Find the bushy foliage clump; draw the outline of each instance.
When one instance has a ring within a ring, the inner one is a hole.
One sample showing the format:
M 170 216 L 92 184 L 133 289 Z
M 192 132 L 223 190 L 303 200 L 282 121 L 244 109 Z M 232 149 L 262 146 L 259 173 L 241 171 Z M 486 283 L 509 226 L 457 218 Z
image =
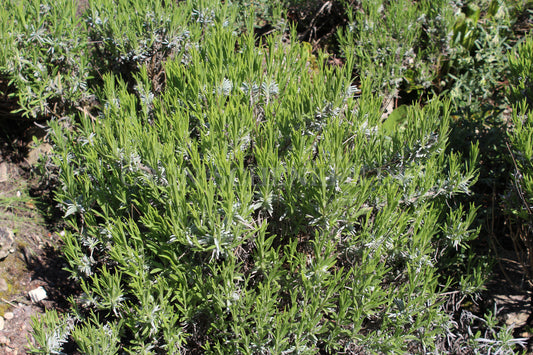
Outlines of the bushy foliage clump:
M 144 65 L 156 90 L 160 91 L 164 84 L 164 75 L 163 64 L 166 59 L 180 52 L 182 60 L 186 60 L 186 48 L 199 38 L 191 38 L 191 34 L 187 29 L 188 22 L 198 22 L 207 25 L 213 22 L 215 14 L 207 8 L 205 13 L 195 12 L 191 3 L 183 4 L 178 11 L 173 11 L 177 8 L 170 2 L 155 0 L 148 1 L 114 0 L 92 2 L 83 16 L 87 25 L 88 33 L 94 52 L 94 59 L 100 75 L 111 72 L 121 75 L 124 80 L 131 81 L 133 75 Z
M 511 82 L 509 95 L 512 102 L 519 103 L 525 100 L 526 103 L 530 108 L 533 103 L 533 87 L 531 83 L 533 79 L 533 39 L 530 37 L 526 37 L 524 41 L 518 44 L 516 50 L 509 52 L 509 65 L 510 73 L 509 78 Z
M 105 74 L 98 98 L 102 108 L 99 115 L 82 115 L 75 130 L 62 128 L 59 121 L 51 121 L 56 148 L 55 155 L 61 186 L 56 194 L 71 228 L 64 238 L 69 271 L 78 279 L 84 294 L 73 301 L 78 307 L 68 331 L 76 344 L 87 353 L 97 353 L 106 347 L 134 353 L 196 351 L 235 353 L 261 353 L 337 351 L 403 352 L 433 350 L 453 326 L 441 305 L 445 267 L 438 259 L 476 237 L 478 232 L 470 227 L 476 208 L 449 205 L 454 195 L 467 193 L 476 176 L 477 147 L 472 145 L 469 160 L 463 164 L 459 154 L 446 152 L 451 119 L 449 102 L 434 99 L 429 105 L 408 107 L 405 122 L 383 121 L 382 98 L 373 93 L 373 82 L 365 80 L 360 98 L 351 81 L 354 56 L 344 68 L 328 68 L 320 54 L 312 66 L 309 50 L 292 40 L 285 44 L 278 33 L 258 47 L 251 33 L 238 36 L 230 21 L 236 9 L 212 1 L 191 13 L 214 13 L 210 23 L 191 22 L 185 15 L 181 27 L 192 33 L 202 32 L 202 39 L 195 46 L 181 47 L 165 65 L 166 89 L 154 96 L 154 85 L 146 64 L 134 75 L 136 94 L 117 75 Z M 464 285 L 476 285 L 466 275 Z M 187 61 L 179 59 L 186 50 Z
M 511 74 L 510 78 L 511 84 L 509 94 L 511 101 L 515 101 L 512 117 L 512 128 L 509 132 L 508 158 L 514 168 L 505 206 L 509 215 L 512 227 L 511 235 L 520 251 L 522 265 L 529 281 L 533 280 L 532 264 L 533 239 L 531 234 L 533 230 L 533 114 L 530 106 L 532 101 L 531 88 L 526 84 L 530 81 L 531 74 L 530 70 L 533 66 L 533 58 L 530 51 L 533 47 L 533 38 L 528 38 L 517 46 L 516 50 L 509 54 Z
M 422 1 L 414 2 L 407 0 L 396 1 L 370 0 L 360 1 L 359 6 L 349 13 L 349 26 L 345 32 L 350 35 L 350 42 L 355 43 L 355 52 L 357 61 L 356 70 L 363 77 L 372 77 L 375 89 L 396 95 L 399 89 L 410 91 L 425 90 L 430 89 L 440 70 L 439 66 L 443 66 L 449 52 L 452 21 L 454 8 L 450 6 L 448 1 Z
M 83 36 L 84 25 L 80 18 L 76 16 L 77 2 L 73 0 L 60 0 L 56 1 L 42 0 L 21 1 L 15 0 L 5 0 L 0 6 L 0 78 L 14 88 L 12 95 L 16 96 L 21 115 L 33 118 L 40 116 L 62 115 L 66 109 L 83 105 L 83 102 L 90 99 L 87 82 L 90 76 L 90 68 L 87 37 Z
M 510 24 L 505 1 L 483 1 L 490 26 L 482 25 L 480 7 L 455 1 L 395 1 L 367 0 L 347 5 L 348 28 L 338 33 L 343 66 L 327 66 L 327 53 L 311 51 L 309 44 L 298 44 L 296 31 L 284 32 L 278 8 L 259 1 L 91 0 L 85 13 L 77 13 L 74 0 L 9 0 L 0 7 L 0 80 L 8 80 L 24 115 L 49 117 L 50 135 L 55 146 L 52 158 L 59 184 L 55 195 L 68 225 L 63 249 L 71 275 L 80 284 L 81 293 L 72 299 L 72 312 L 63 316 L 51 311 L 34 323 L 34 352 L 59 353 L 67 342 L 86 354 L 143 353 L 418 353 L 473 350 L 511 352 L 515 343 L 508 328 L 497 332 L 493 313 L 479 319 L 464 310 L 458 324 L 446 307 L 447 295 L 476 298 L 482 290 L 487 264 L 469 251 L 469 243 L 478 237 L 475 205 L 461 202 L 478 178 L 479 144 L 456 144 L 458 127 L 471 118 L 464 108 L 471 108 L 482 123 L 492 125 L 481 112 L 508 63 L 502 49 Z M 528 202 L 532 120 L 522 103 L 513 121 L 516 129 L 511 137 L 518 171 L 516 182 Z M 524 43 L 517 60 L 511 59 L 514 100 L 527 93 L 528 59 L 529 42 Z M 275 22 L 268 37 L 254 37 L 255 21 L 268 18 Z M 392 105 L 388 103 L 414 91 L 416 98 Z M 254 14 L 247 6 L 265 10 Z
M 0 45 L 0 82 L 4 82 L 4 90 L 16 99 L 17 111 L 24 117 L 35 119 L 66 117 L 74 112 L 92 110 L 95 104 L 94 94 L 102 82 L 102 76 L 111 71 L 122 76 L 125 81 L 132 83 L 132 75 L 138 72 L 141 66 L 145 65 L 156 91 L 161 91 L 164 86 L 163 62 L 177 53 L 182 53 L 182 60 L 187 60 L 184 49 L 201 39 L 201 31 L 196 38 L 186 29 L 189 22 L 203 23 L 207 27 L 213 20 L 214 13 L 207 8 L 205 13 L 195 12 L 191 3 L 180 5 L 181 11 L 174 11 L 177 7 L 170 2 L 156 0 L 133 2 L 129 0 L 111 1 L 91 1 L 87 9 L 81 12 L 77 0 L 7 0 L 0 5 Z

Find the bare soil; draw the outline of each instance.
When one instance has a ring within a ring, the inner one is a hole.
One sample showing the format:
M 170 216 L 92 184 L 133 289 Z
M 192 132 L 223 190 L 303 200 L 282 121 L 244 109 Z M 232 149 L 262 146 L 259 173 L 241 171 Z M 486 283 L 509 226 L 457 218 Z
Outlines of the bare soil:
M 0 332 L 0 354 L 26 354 L 28 342 L 32 341 L 30 333 L 32 317 L 37 317 L 47 309 L 67 310 L 66 299 L 73 289 L 67 273 L 63 270 L 64 262 L 59 253 L 61 224 L 55 213 L 49 191 L 41 185 L 36 169 L 39 158 L 50 149 L 45 143 L 36 148 L 32 141 L 32 136 L 41 136 L 45 133 L 20 118 L 15 120 L 11 117 L 0 117 L 0 227 L 7 228 L 15 234 L 15 244 L 10 254 L 0 262 L 0 281 L 3 285 L 0 289 L 0 328 L 3 319 L 4 325 Z M 28 292 L 42 286 L 46 290 L 47 298 L 37 303 L 32 302 L 28 296 Z

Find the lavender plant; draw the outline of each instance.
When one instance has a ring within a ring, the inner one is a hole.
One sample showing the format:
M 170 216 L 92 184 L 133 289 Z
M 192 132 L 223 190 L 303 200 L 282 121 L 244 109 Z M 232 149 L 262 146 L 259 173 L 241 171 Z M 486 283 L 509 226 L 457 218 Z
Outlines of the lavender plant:
M 68 111 L 86 104 L 91 98 L 88 88 L 90 68 L 87 45 L 87 38 L 84 34 L 84 25 L 76 15 L 77 2 L 73 0 L 50 1 L 46 0 L 32 0 L 24 1 L 9 0 L 2 2 L 0 13 L 2 18 L 1 39 L 3 55 L 0 61 L 0 76 L 12 86 L 11 95 L 17 98 L 18 110 L 23 116 L 31 118 L 57 116 L 61 117 Z
M 511 235 L 518 253 L 521 257 L 521 263 L 528 280 L 530 287 L 533 278 L 532 263 L 533 242 L 531 235 L 533 216 L 533 147 L 531 143 L 533 139 L 533 115 L 529 105 L 530 99 L 528 90 L 524 83 L 528 80 L 529 70 L 533 62 L 529 52 L 533 42 L 531 38 L 527 38 L 523 43 L 519 43 L 514 51 L 509 54 L 512 75 L 509 80 L 513 83 L 508 93 L 512 101 L 522 98 L 513 105 L 512 126 L 508 133 L 509 143 L 508 158 L 514 169 L 506 200 L 506 207 L 510 224 L 512 226 Z
M 533 70 L 533 60 L 532 56 L 533 46 L 533 42 L 530 37 L 526 37 L 523 42 L 518 45 L 515 50 L 511 51 L 508 56 L 510 71 L 510 80 L 512 81 L 509 95 L 512 102 L 519 103 L 525 100 L 530 107 L 533 103 L 533 93 L 531 87 L 531 73 Z
M 254 16 L 238 12 L 240 7 L 214 0 L 180 3 L 100 0 L 92 3 L 85 16 L 94 51 L 100 55 L 98 67 L 101 84 L 95 90 L 99 106 L 78 115 L 76 127 L 65 127 L 60 119 L 49 121 L 55 146 L 53 158 L 60 185 L 55 194 L 69 228 L 64 237 L 64 251 L 72 277 L 80 283 L 81 294 L 72 300 L 72 315 L 65 321 L 52 312 L 34 323 L 35 352 L 59 352 L 68 337 L 81 353 L 338 353 L 435 353 L 460 330 L 443 305 L 451 286 L 463 297 L 475 297 L 483 289 L 483 270 L 464 252 L 480 230 L 473 225 L 477 207 L 458 202 L 456 197 L 468 194 L 477 177 L 478 144 L 472 144 L 461 153 L 449 148 L 453 102 L 433 96 L 425 105 L 412 104 L 385 115 L 383 91 L 430 86 L 439 51 L 448 49 L 453 23 L 449 3 L 364 1 L 351 26 L 363 25 L 376 31 L 340 34 L 346 63 L 343 67 L 328 67 L 325 53 L 311 53 L 308 46 L 297 43 L 297 32 L 278 33 L 259 41 L 253 34 Z M 500 333 L 487 331 L 465 341 L 472 348 L 507 351 L 516 343 L 505 328 Z M 352 73 L 360 73 L 360 87 L 354 84 Z M 438 41 L 431 43 L 426 37 L 435 34 Z M 460 266 L 465 273 L 450 272 Z M 357 49 L 364 43 L 368 52 Z
M 34 353 L 47 354 L 58 354 L 62 353 L 63 345 L 67 342 L 73 326 L 73 319 L 60 316 L 55 310 L 51 310 L 43 315 L 40 319 L 33 318 L 33 336 L 36 344 L 29 343 L 29 350 Z
M 189 21 L 194 21 L 206 26 L 214 20 L 208 8 L 205 14 L 197 11 L 190 3 L 182 4 L 179 8 L 170 2 L 155 0 L 148 1 L 112 0 L 92 1 L 84 16 L 87 25 L 89 37 L 95 53 L 95 58 L 100 76 L 109 71 L 119 74 L 127 81 L 131 81 L 132 75 L 144 65 L 148 73 L 150 79 L 153 83 L 154 91 L 158 92 L 163 89 L 165 76 L 163 66 L 166 59 L 176 56 L 185 61 L 187 60 L 186 50 L 198 39 L 187 27 Z
M 441 63 L 448 48 L 448 37 L 452 26 L 453 8 L 445 1 L 422 1 L 414 3 L 410 1 L 400 1 L 390 2 L 378 0 L 366 0 L 361 2 L 359 7 L 349 12 L 349 23 L 348 30 L 343 32 L 348 38 L 341 37 L 343 51 L 354 51 L 357 62 L 355 69 L 360 77 L 372 77 L 376 90 L 386 91 L 396 99 L 398 94 L 398 90 L 415 91 L 422 91 L 430 90 L 438 73 L 438 67 Z
M 99 98 L 102 109 L 98 116 L 81 115 L 76 130 L 64 130 L 58 121 L 51 121 L 56 145 L 55 156 L 61 186 L 56 197 L 63 207 L 72 232 L 65 234 L 65 251 L 73 277 L 79 278 L 84 294 L 76 302 L 81 314 L 72 337 L 80 348 L 102 349 L 104 345 L 127 352 L 160 352 L 203 351 L 209 353 L 262 353 L 338 351 L 402 352 L 436 348 L 435 338 L 450 324 L 440 305 L 438 255 L 474 237 L 469 214 L 451 210 L 446 204 L 454 195 L 467 193 L 476 176 L 477 146 L 472 146 L 468 163 L 461 163 L 459 154 L 445 154 L 451 116 L 449 104 L 436 99 L 424 107 L 409 107 L 404 125 L 383 127 L 381 101 L 370 80 L 364 82 L 361 98 L 355 98 L 350 76 L 356 59 L 351 55 L 345 68 L 327 68 L 322 54 L 315 58 L 317 68 L 310 69 L 311 54 L 304 45 L 282 43 L 278 34 L 257 48 L 253 34 L 238 36 L 227 20 L 235 17 L 234 9 L 213 1 L 196 10 L 202 14 L 212 14 L 212 23 L 201 23 L 202 40 L 187 50 L 188 61 L 170 57 L 165 65 L 166 86 L 160 95 L 148 96 L 155 89 L 147 66 L 134 75 L 138 97 L 119 76 L 105 75 Z M 112 328 L 114 343 L 100 335 Z M 190 25 L 190 19 L 183 16 L 183 29 Z

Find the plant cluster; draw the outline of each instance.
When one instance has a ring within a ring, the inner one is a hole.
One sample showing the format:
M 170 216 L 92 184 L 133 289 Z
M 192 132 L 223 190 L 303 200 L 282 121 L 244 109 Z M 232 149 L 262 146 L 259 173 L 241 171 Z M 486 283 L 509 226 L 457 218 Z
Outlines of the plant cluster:
M 463 202 L 479 177 L 480 145 L 456 145 L 457 127 L 472 117 L 462 116 L 466 108 L 474 109 L 476 119 L 492 126 L 480 112 L 509 65 L 503 49 L 511 22 L 507 2 L 494 0 L 477 6 L 453 1 L 364 0 L 349 8 L 349 27 L 338 34 L 344 66 L 328 67 L 326 54 L 298 41 L 296 30 L 286 33 L 277 7 L 261 1 L 234 1 L 94 0 L 82 15 L 77 15 L 74 0 L 10 0 L 0 7 L 0 74 L 10 82 L 25 116 L 48 116 L 54 151 L 52 159 L 58 179 L 56 197 L 69 227 L 63 239 L 68 271 L 79 282 L 81 293 L 72 299 L 72 310 L 67 316 L 49 312 L 34 322 L 32 352 L 60 353 L 68 341 L 86 354 L 143 353 L 365 353 L 422 353 L 455 350 L 511 352 L 521 340 L 512 339 L 509 328 L 498 329 L 493 313 L 481 319 L 465 311 L 459 321 L 448 312 L 449 295 L 476 300 L 482 290 L 488 263 L 476 259 L 468 245 L 478 237 L 477 206 Z M 531 203 L 531 118 L 524 102 L 515 116 L 512 142 L 517 164 L 516 184 L 525 202 Z M 518 59 L 510 58 L 513 101 L 529 93 L 526 79 L 530 74 L 530 41 L 518 48 Z M 400 91 L 427 96 L 423 103 L 414 99 L 385 113 L 388 99 L 401 99 Z M 268 37 L 254 37 L 254 26 L 265 17 L 276 24 Z M 97 103 L 84 110 L 83 102 L 90 99 Z M 262 9 L 254 14 L 247 6 Z
M 530 108 L 533 103 L 533 89 L 531 84 L 533 69 L 533 40 L 529 37 L 517 46 L 515 51 L 510 52 L 508 56 L 510 73 L 509 78 L 511 82 L 509 95 L 512 103 L 521 103 L 524 101 Z
M 349 44 L 357 44 L 352 50 L 356 52 L 357 64 L 355 69 L 361 77 L 371 77 L 376 90 L 392 94 L 396 99 L 399 90 L 419 92 L 429 91 L 439 72 L 439 67 L 444 65 L 449 48 L 451 26 L 453 25 L 454 8 L 450 6 L 448 1 L 422 1 L 414 2 L 406 0 L 392 2 L 379 0 L 366 0 L 359 3 L 349 14 L 349 25 L 346 31 Z
M 478 141 L 480 145 L 480 160 L 484 163 L 480 164 L 480 178 L 474 189 L 477 195 L 477 203 L 482 206 L 479 216 L 481 223 L 488 223 L 483 220 L 494 219 L 494 215 L 502 215 L 496 203 L 487 203 L 491 198 L 486 195 L 498 194 L 506 188 L 511 167 L 507 161 L 507 151 L 505 140 L 508 120 L 507 115 L 509 102 L 506 96 L 504 87 L 509 68 L 507 53 L 510 49 L 511 28 L 516 18 L 517 7 L 513 7 L 513 1 L 489 1 L 477 4 L 471 2 L 464 5 L 454 25 L 448 62 L 441 72 L 443 85 L 441 93 L 452 100 L 454 123 L 451 145 L 460 151 L 465 148 L 464 142 Z
M 75 130 L 63 129 L 59 121 L 51 121 L 61 185 L 57 194 L 71 229 L 64 238 L 69 271 L 78 279 L 84 294 L 73 301 L 77 306 L 69 336 L 88 353 L 98 353 L 104 348 L 137 353 L 167 352 L 174 353 L 201 348 L 208 352 L 263 353 L 366 350 L 381 352 L 429 351 L 452 326 L 441 305 L 440 284 L 446 268 L 439 257 L 461 248 L 478 233 L 470 226 L 476 210 L 468 206 L 449 207 L 454 195 L 467 193 L 476 176 L 477 147 L 473 144 L 466 164 L 457 153 L 446 154 L 451 119 L 449 103 L 436 99 L 424 107 L 414 106 L 407 108 L 407 121 L 397 125 L 382 121 L 382 99 L 373 92 L 373 82 L 367 80 L 358 99 L 351 81 L 354 56 L 344 68 L 327 68 L 324 55 L 318 55 L 316 68 L 311 66 L 309 50 L 294 41 L 283 45 L 279 34 L 257 47 L 252 34 L 237 35 L 229 20 L 235 16 L 235 8 L 210 2 L 194 13 L 213 13 L 211 26 L 201 24 L 203 40 L 187 48 L 187 62 L 178 55 L 165 63 L 166 87 L 148 101 L 128 90 L 128 84 L 115 75 L 105 74 L 99 98 L 103 108 L 98 116 L 82 115 Z M 133 77 L 139 92 L 154 93 L 154 85 L 146 65 Z M 467 276 L 461 281 L 465 294 L 478 292 L 480 281 Z M 190 17 L 182 16 L 186 27 Z
M 173 11 L 174 5 L 170 2 L 155 0 L 148 1 L 112 0 L 102 1 L 92 3 L 84 14 L 90 40 L 95 52 L 95 61 L 100 75 L 110 72 L 119 74 L 127 81 L 132 80 L 132 74 L 138 72 L 141 66 L 145 66 L 156 90 L 161 91 L 164 84 L 164 75 L 163 64 L 166 59 L 180 53 L 183 61 L 187 60 L 186 49 L 195 40 L 187 29 L 186 25 L 189 20 L 201 23 L 207 26 L 214 21 L 214 13 L 207 8 L 205 13 L 195 12 L 191 5 L 184 4 L 179 11 Z
M 201 29 L 210 26 L 216 21 L 215 12 L 208 8 L 199 13 L 190 2 L 180 4 L 180 11 L 174 11 L 175 5 L 168 1 L 154 0 L 148 1 L 112 0 L 91 2 L 84 13 L 78 14 L 78 2 L 74 0 L 6 0 L 0 7 L 0 77 L 1 89 L 16 99 L 17 110 L 22 116 L 34 119 L 68 116 L 77 111 L 91 111 L 95 105 L 94 94 L 102 84 L 102 76 L 109 72 L 121 75 L 126 82 L 133 83 L 132 75 L 140 70 L 141 65 L 146 67 L 156 93 L 161 91 L 165 85 L 164 61 L 180 53 L 180 60 L 187 61 L 186 49 L 201 40 L 205 31 Z M 226 18 L 228 23 L 236 23 L 236 18 Z M 244 2 L 238 6 L 241 11 L 248 4 Z M 191 28 L 197 29 L 191 34 Z
M 90 65 L 87 38 L 81 34 L 85 24 L 76 16 L 77 6 L 74 0 L 31 0 L 27 1 L 5 0 L 0 7 L 0 81 L 6 82 L 14 89 L 9 92 L 17 98 L 18 110 L 24 116 L 34 118 L 53 115 L 60 116 L 67 110 L 79 106 L 83 106 L 83 102 L 90 99 L 87 82 L 90 76 Z
M 509 224 L 515 228 L 510 233 L 516 247 L 520 253 L 522 265 L 529 281 L 533 280 L 533 240 L 532 236 L 533 226 L 533 113 L 530 106 L 533 96 L 530 87 L 526 84 L 530 80 L 531 70 L 533 66 L 533 58 L 530 51 L 533 47 L 533 38 L 527 38 L 524 42 L 519 44 L 515 50 L 509 54 L 510 68 L 511 73 L 510 80 L 512 84 L 508 93 L 511 100 L 515 102 L 513 109 L 512 120 L 513 128 L 509 133 L 509 159 L 512 163 L 514 170 L 512 177 L 506 205 L 510 218 L 514 223 Z

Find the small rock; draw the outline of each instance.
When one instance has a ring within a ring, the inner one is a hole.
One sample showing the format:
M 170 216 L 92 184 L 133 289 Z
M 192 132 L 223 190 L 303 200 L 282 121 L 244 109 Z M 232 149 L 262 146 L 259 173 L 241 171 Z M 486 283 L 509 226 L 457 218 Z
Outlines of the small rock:
M 9 289 L 7 282 L 4 278 L 0 278 L 0 292 L 7 292 Z
M 28 154 L 27 161 L 32 166 L 37 164 L 41 158 L 41 156 L 45 156 L 48 155 L 52 148 L 53 147 L 49 144 L 47 143 L 43 143 L 36 147 L 30 150 Z
M 10 341 L 9 338 L 8 338 L 5 336 L 0 336 L 0 344 L 9 345 Z
M 3 182 L 8 181 L 9 177 L 8 172 L 8 164 L 4 162 L 0 164 L 0 182 Z
M 10 320 L 14 318 L 14 316 L 13 312 L 6 312 L 4 315 L 4 319 L 6 320 Z
M 32 290 L 28 293 L 28 295 L 30 299 L 33 303 L 37 303 L 47 298 L 47 294 L 45 289 L 41 286 L 37 288 Z
M 13 248 L 15 240 L 14 234 L 12 230 L 6 227 L 0 227 L 0 260 L 5 258 L 11 253 L 15 250 Z
M 526 331 L 527 332 L 523 332 L 519 334 L 518 335 L 519 338 L 524 338 L 528 339 L 530 338 L 532 334 Z
M 4 318 L 0 316 L 0 330 L 3 330 L 5 325 L 5 323 Z

